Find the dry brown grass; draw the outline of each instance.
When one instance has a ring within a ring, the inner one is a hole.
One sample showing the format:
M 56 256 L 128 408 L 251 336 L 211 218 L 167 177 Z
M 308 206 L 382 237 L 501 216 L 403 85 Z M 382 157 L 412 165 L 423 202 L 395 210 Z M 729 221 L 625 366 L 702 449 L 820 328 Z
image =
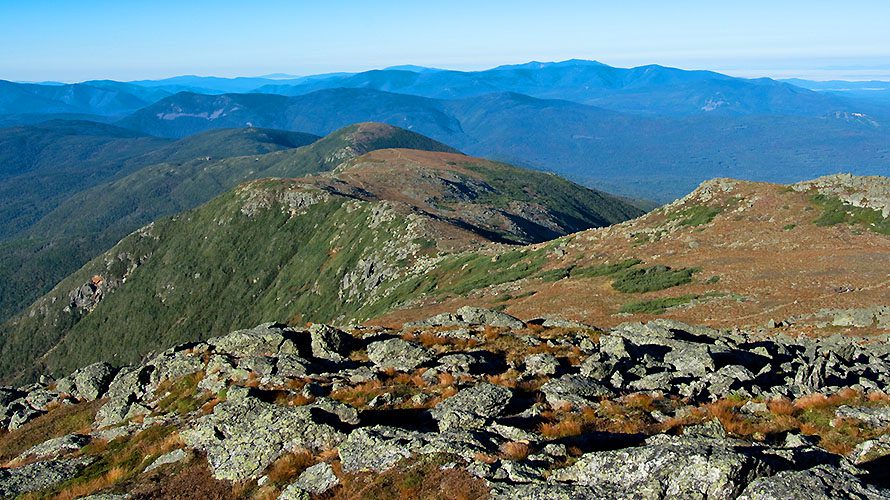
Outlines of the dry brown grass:
M 872 403 L 879 403 L 887 405 L 890 405 L 890 395 L 884 392 L 878 391 L 874 391 L 867 394 L 867 400 Z
M 788 398 L 775 398 L 767 401 L 767 406 L 770 413 L 777 416 L 793 416 L 795 409 L 794 405 Z
M 88 433 L 98 410 L 104 403 L 104 399 L 91 402 L 85 402 L 59 407 L 29 422 L 18 429 L 0 434 L 0 462 L 14 458 L 29 448 L 50 439 L 73 433 Z
M 487 341 L 491 341 L 495 340 L 502 335 L 503 331 L 501 328 L 496 327 L 489 325 L 485 325 L 482 334 L 483 338 Z
M 127 474 L 127 470 L 123 467 L 114 467 L 101 476 L 90 481 L 69 487 L 54 496 L 54 500 L 71 500 L 92 494 L 105 489 L 120 482 Z
M 438 374 L 438 386 L 450 387 L 455 386 L 456 380 L 453 374 L 445 372 Z
M 210 472 L 205 460 L 199 458 L 191 460 L 175 471 L 166 471 L 138 477 L 135 481 L 125 483 L 125 490 L 135 498 L 142 500 L 190 499 L 213 500 L 228 500 L 236 498 L 233 485 L 228 482 L 215 479 Z
M 387 499 L 437 500 L 473 500 L 489 498 L 489 494 L 485 482 L 459 467 L 442 469 L 442 465 L 453 462 L 454 458 L 449 456 L 425 455 L 406 459 L 387 471 L 380 473 L 341 474 L 341 483 L 326 498 L 341 500 Z
M 282 485 L 288 483 L 292 479 L 296 477 L 306 469 L 315 463 L 315 459 L 310 451 L 305 449 L 300 449 L 293 452 L 281 456 L 266 470 L 266 474 L 274 485 Z
M 530 453 L 530 447 L 527 442 L 517 441 L 503 443 L 500 447 L 500 456 L 505 459 L 517 461 L 526 459 Z
M 584 428 L 584 422 L 579 418 L 571 416 L 554 422 L 542 422 L 539 426 L 539 432 L 546 438 L 554 439 L 572 436 L 576 436 L 581 434 Z

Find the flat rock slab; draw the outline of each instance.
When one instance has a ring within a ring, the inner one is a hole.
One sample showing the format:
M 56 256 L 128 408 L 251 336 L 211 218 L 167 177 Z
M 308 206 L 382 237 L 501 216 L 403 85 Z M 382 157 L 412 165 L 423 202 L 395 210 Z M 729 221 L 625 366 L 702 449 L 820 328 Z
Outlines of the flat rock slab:
M 78 459 L 38 462 L 17 468 L 0 469 L 0 497 L 4 498 L 13 497 L 29 492 L 38 491 L 68 480 L 74 477 L 83 469 L 93 461 L 90 457 Z
M 318 424 L 313 421 L 311 408 L 278 406 L 248 396 L 234 401 L 228 400 L 217 405 L 212 414 L 200 418 L 192 428 L 182 432 L 182 436 L 188 446 L 205 452 L 214 476 L 218 479 L 237 481 L 259 477 L 271 463 L 285 452 L 301 448 L 320 450 L 334 447 L 343 439 L 343 435 L 326 424 Z
M 890 490 L 880 490 L 863 482 L 848 472 L 826 465 L 820 465 L 807 470 L 799 471 L 783 471 L 773 476 L 759 478 L 753 481 L 743 492 L 738 500 L 805 500 L 854 499 L 885 500 L 890 499 Z
M 739 452 L 717 440 L 678 439 L 670 442 L 610 451 L 588 453 L 579 458 L 575 464 L 554 474 L 554 479 L 588 486 L 619 489 L 622 497 L 649 499 L 676 498 L 719 499 L 734 498 L 754 479 L 768 473 L 769 469 L 762 461 Z

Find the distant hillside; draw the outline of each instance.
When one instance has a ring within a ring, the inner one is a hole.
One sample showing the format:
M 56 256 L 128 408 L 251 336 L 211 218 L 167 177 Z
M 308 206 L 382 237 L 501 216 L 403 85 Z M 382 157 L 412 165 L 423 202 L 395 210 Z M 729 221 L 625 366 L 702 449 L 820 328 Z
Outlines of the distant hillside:
M 470 252 L 462 257 L 466 262 L 483 256 L 493 263 L 488 272 L 468 280 L 468 273 L 445 262 L 385 293 L 399 295 L 415 289 L 411 302 L 376 322 L 395 325 L 466 305 L 497 307 L 520 317 L 559 317 L 607 327 L 631 321 L 646 321 L 658 317 L 709 325 L 718 328 L 758 328 L 766 335 L 783 333 L 819 336 L 834 334 L 869 335 L 890 331 L 886 309 L 890 284 L 890 178 L 839 175 L 788 186 L 723 179 L 708 181 L 684 198 L 631 221 L 601 229 L 589 230 L 528 248 L 520 256 L 508 250 L 495 255 Z M 451 296 L 444 284 L 462 280 L 473 282 Z
M 234 179 L 227 183 L 201 170 L 211 162 L 217 164 L 230 157 L 261 154 L 295 148 L 315 141 L 318 136 L 261 129 L 223 130 L 207 132 L 177 141 L 162 140 L 110 126 L 86 122 L 54 122 L 39 126 L 0 130 L 0 151 L 4 152 L 0 166 L 0 230 L 0 319 L 4 319 L 46 291 L 62 278 L 133 230 L 157 217 L 195 206 L 238 182 L 254 164 L 224 174 Z
M 704 180 L 720 176 L 790 183 L 835 171 L 840 164 L 859 174 L 881 174 L 890 171 L 890 129 L 883 118 L 856 113 L 838 113 L 821 116 L 703 115 L 674 118 L 638 116 L 562 100 L 543 100 L 511 92 L 454 100 L 439 100 L 366 89 L 332 89 L 295 97 L 256 94 L 212 96 L 177 94 L 139 111 L 119 124 L 156 135 L 176 137 L 196 131 L 222 127 L 257 126 L 300 130 L 321 135 L 356 121 L 380 121 L 412 130 L 457 147 L 467 153 L 538 169 L 549 170 L 586 185 L 626 195 L 666 202 L 688 193 Z
M 31 225 L 71 194 L 130 171 L 135 167 L 131 159 L 164 147 L 172 141 L 157 138 L 112 126 L 90 122 L 68 121 L 55 121 L 33 126 L 0 129 L 0 242 Z
M 298 324 L 302 319 L 368 318 L 395 305 L 379 293 L 410 273 L 435 263 L 442 255 L 495 242 L 533 242 L 591 227 L 622 221 L 640 214 L 639 210 L 614 197 L 577 186 L 552 175 L 529 171 L 456 154 L 387 148 L 348 160 L 332 173 L 291 180 L 262 180 L 242 185 L 189 212 L 158 221 L 140 229 L 66 279 L 26 311 L 1 327 L 0 372 L 4 378 L 27 367 L 45 366 L 54 371 L 80 365 L 89 360 L 104 358 L 117 362 L 135 360 L 144 352 L 188 340 L 206 337 L 268 317 L 287 318 Z

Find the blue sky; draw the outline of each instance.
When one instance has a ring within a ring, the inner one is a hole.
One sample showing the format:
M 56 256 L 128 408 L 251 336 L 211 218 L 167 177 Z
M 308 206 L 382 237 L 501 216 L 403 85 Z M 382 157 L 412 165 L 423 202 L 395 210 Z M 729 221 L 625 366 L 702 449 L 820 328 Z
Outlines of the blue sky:
M 0 0 L 0 79 L 77 81 L 98 78 L 125 80 L 192 74 L 227 76 L 276 73 L 307 74 L 335 71 L 355 71 L 407 63 L 461 69 L 476 69 L 531 60 L 595 59 L 618 67 L 654 63 L 687 68 L 715 69 L 743 76 L 801 76 L 823 79 L 831 77 L 890 79 L 890 0 L 805 1 L 789 0 L 726 2 L 717 0 L 527 1 L 419 1 L 365 0 L 265 1 Z

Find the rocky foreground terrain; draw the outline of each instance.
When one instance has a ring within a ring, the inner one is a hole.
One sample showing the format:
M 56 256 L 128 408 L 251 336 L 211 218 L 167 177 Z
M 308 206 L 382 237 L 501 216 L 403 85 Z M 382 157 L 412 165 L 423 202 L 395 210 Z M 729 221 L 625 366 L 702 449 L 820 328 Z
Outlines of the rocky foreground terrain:
M 857 340 L 840 336 L 816 339 L 759 331 L 717 330 L 664 319 L 622 324 L 608 330 L 550 317 L 523 321 L 493 310 L 466 307 L 398 328 L 264 325 L 199 342 L 180 345 L 118 370 L 104 363 L 93 364 L 60 379 L 0 390 L 0 461 L 0 497 L 37 498 L 215 498 L 611 498 L 890 498 L 887 463 L 890 452 L 890 346 L 886 335 Z

